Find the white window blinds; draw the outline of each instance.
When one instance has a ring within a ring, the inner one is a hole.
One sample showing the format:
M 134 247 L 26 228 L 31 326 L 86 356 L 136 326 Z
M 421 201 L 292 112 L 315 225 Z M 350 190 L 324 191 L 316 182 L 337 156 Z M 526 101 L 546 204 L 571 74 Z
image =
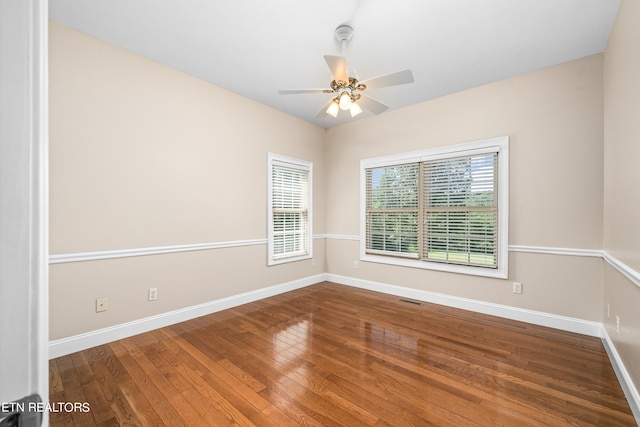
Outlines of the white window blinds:
M 311 256 L 311 222 L 310 211 L 311 173 L 310 164 L 302 161 L 295 163 L 292 158 L 285 161 L 278 160 L 274 155 L 270 162 L 269 223 L 269 241 L 270 263 L 278 263 L 278 261 L 289 261 Z
M 424 162 L 424 216 L 425 230 L 423 258 L 432 261 L 496 268 L 497 262 L 497 152 L 478 155 Z
M 419 163 L 368 169 L 366 174 L 367 184 L 366 244 L 369 253 L 373 253 L 417 258 L 419 229 L 418 225 L 419 209 Z

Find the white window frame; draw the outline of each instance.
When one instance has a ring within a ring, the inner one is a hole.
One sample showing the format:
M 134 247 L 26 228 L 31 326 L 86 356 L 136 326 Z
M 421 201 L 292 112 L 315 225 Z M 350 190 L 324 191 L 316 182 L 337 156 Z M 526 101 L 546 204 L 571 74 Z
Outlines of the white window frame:
M 360 260 L 370 262 L 472 275 L 508 279 L 508 245 L 509 215 L 509 136 L 500 137 L 400 154 L 364 159 L 360 161 Z M 366 202 L 367 186 L 366 173 L 367 169 L 465 156 L 497 152 L 498 184 L 497 264 L 497 268 L 491 268 L 451 264 L 408 258 L 400 256 L 390 256 L 366 253 Z
M 268 185 L 267 210 L 268 265 L 270 266 L 312 258 L 313 254 L 312 229 L 313 231 L 312 211 L 313 213 L 312 204 L 313 197 L 312 190 L 313 186 L 312 179 L 312 172 L 313 166 L 311 162 L 273 153 L 268 153 L 267 181 Z M 273 204 L 273 167 L 281 167 L 299 170 L 307 174 L 307 210 L 306 233 L 306 243 L 304 253 L 297 252 L 290 255 L 275 255 L 275 246 L 274 233 L 275 235 Z

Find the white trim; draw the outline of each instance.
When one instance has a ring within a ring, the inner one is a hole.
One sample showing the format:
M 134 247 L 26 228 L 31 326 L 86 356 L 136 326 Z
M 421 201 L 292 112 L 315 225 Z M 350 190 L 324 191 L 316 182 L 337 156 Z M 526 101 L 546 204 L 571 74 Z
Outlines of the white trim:
M 33 93 L 34 101 L 31 109 L 34 115 L 33 132 L 37 140 L 35 150 L 33 154 L 35 158 L 34 167 L 36 171 L 33 178 L 35 187 L 33 215 L 37 224 L 32 236 L 34 258 L 32 268 L 36 283 L 37 295 L 32 300 L 33 304 L 31 316 L 36 330 L 32 338 L 38 342 L 34 357 L 38 366 L 38 372 L 32 381 L 33 389 L 37 389 L 44 403 L 49 401 L 49 373 L 48 352 L 49 330 L 49 269 L 48 265 L 49 247 L 49 78 L 49 54 L 48 0 L 33 0 L 33 20 L 32 27 L 34 60 Z M 43 414 L 42 425 L 46 426 L 49 422 L 49 414 Z
M 101 260 L 129 257 L 144 256 L 192 251 L 230 248 L 235 247 L 261 245 L 267 244 L 267 238 L 255 239 L 176 245 L 124 249 L 55 254 L 49 255 L 48 264 L 54 264 Z M 640 287 L 640 274 L 611 255 L 598 249 L 588 249 L 511 245 L 508 248 L 510 252 L 534 253 L 571 256 L 596 257 L 603 257 L 608 262 Z M 360 237 L 356 235 L 330 234 L 317 234 L 312 236 L 312 240 L 327 239 L 353 241 L 360 241 Z
M 537 253 L 544 254 L 562 255 L 569 256 L 599 257 L 603 257 L 603 251 L 599 249 L 562 248 L 558 247 L 526 246 L 527 245 L 509 245 L 508 248 L 509 252 Z M 356 235 L 349 235 L 328 234 L 324 235 L 318 235 L 329 239 L 346 240 L 359 241 L 360 237 Z M 640 274 L 636 273 L 639 279 L 640 278 Z M 628 266 L 627 269 L 633 271 Z
M 49 342 L 49 358 L 51 359 L 135 335 L 220 311 L 308 286 L 324 281 L 326 278 L 324 274 L 320 274 L 264 288 L 172 311 L 77 335 Z
M 413 163 L 428 159 L 433 159 L 449 157 L 459 154 L 463 155 L 467 152 L 475 153 L 479 150 L 485 152 L 483 149 L 487 147 L 495 147 L 499 150 L 505 140 L 509 141 L 507 136 L 487 139 L 442 146 L 415 151 L 376 157 L 361 160 L 361 168 L 364 161 L 367 168 L 383 167 L 392 164 L 396 165 L 401 164 Z
M 630 267 L 606 251 L 603 251 L 603 257 L 608 263 L 622 274 L 633 283 L 640 288 L 640 273 L 634 269 Z
M 534 253 L 558 255 L 571 256 L 598 257 L 603 257 L 603 251 L 596 249 L 585 249 L 569 248 L 547 247 L 533 246 L 509 245 L 509 252 L 519 252 Z
M 640 425 L 640 394 L 637 389 L 618 352 L 615 345 L 608 334 L 605 326 L 603 324 L 601 334 L 601 338 L 617 377 L 629 404 L 638 425 Z
M 386 256 L 366 253 L 360 255 L 360 261 L 392 265 L 404 267 L 446 272 L 469 275 L 484 277 L 503 279 L 507 278 L 506 273 L 498 269 L 494 268 L 457 265 L 435 262 L 427 262 L 417 259 L 411 259 L 400 256 Z
M 345 240 L 358 241 L 360 240 L 360 237 L 356 235 L 348 235 L 330 234 L 326 234 L 323 236 L 327 239 Z
M 104 260 L 129 257 L 144 256 L 174 253 L 192 251 L 220 249 L 246 246 L 263 245 L 267 244 L 267 238 L 261 238 L 259 239 L 252 239 L 221 242 L 215 242 L 191 244 L 149 247 L 125 249 L 55 254 L 49 255 L 48 264 L 54 264 L 80 262 L 87 261 Z M 327 235 L 312 235 L 313 240 L 327 238 Z M 350 236 L 357 240 L 358 236 Z
M 250 240 L 240 240 L 224 242 L 218 242 L 194 244 L 165 246 L 125 249 L 100 251 L 56 254 L 49 256 L 49 264 L 54 264 L 88 261 L 111 259 L 129 257 L 154 255 L 172 253 L 191 251 L 206 250 L 246 246 L 261 245 L 267 244 L 267 239 L 252 239 Z
M 27 394 L 38 393 L 45 403 L 49 398 L 49 384 L 47 348 L 49 323 L 48 302 L 48 98 L 48 2 L 44 0 L 23 0 L 15 2 L 2 2 L 0 9 L 0 26 L 2 33 L 0 44 L 1 59 L 0 64 L 0 142 L 2 147 L 0 159 L 0 202 L 2 213 L 0 221 L 0 286 L 9 292 L 0 291 L 4 299 L 1 306 L 3 322 L 8 319 L 1 331 L 4 357 L 0 357 L 0 362 L 14 373 L 3 380 L 0 389 L 0 401 L 17 400 Z M 48 425 L 48 414 L 44 411 L 42 425 Z
M 374 291 L 418 300 L 495 316 L 562 330 L 597 337 L 601 337 L 602 324 L 601 323 L 536 311 L 454 296 L 388 284 L 332 274 L 327 274 L 327 280 L 336 283 Z
M 313 228 L 313 164 L 312 162 L 269 152 L 267 155 L 267 204 L 266 208 L 267 214 L 267 265 L 270 266 L 313 258 L 313 238 L 312 234 Z M 274 246 L 274 227 L 272 201 L 273 199 L 273 172 L 274 166 L 292 168 L 306 173 L 307 179 L 307 219 L 306 224 L 307 236 L 306 249 L 294 253 L 288 253 L 276 256 Z

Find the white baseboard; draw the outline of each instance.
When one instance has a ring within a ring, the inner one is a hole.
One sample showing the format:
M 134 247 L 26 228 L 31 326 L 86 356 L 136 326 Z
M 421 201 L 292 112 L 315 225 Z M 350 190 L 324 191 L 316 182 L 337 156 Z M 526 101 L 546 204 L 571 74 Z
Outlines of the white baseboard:
M 640 425 L 640 394 L 617 351 L 615 346 L 603 324 L 601 333 L 603 343 L 616 374 L 617 377 L 626 396 L 634 416 L 638 425 Z
M 558 329 L 602 338 L 602 323 L 594 322 L 546 313 L 442 294 L 332 274 L 324 273 L 305 278 L 184 308 L 137 320 L 49 342 L 49 359 L 54 358 L 177 323 L 300 288 L 324 281 L 329 281 L 341 284 L 438 304 Z
M 195 318 L 258 300 L 315 284 L 326 280 L 326 274 L 320 274 L 301 279 L 256 290 L 184 308 L 137 320 L 49 342 L 49 359 L 51 359 L 135 335 Z
M 602 323 L 589 321 L 509 306 L 448 295 L 370 281 L 332 274 L 327 274 L 327 280 L 336 283 L 389 294 L 476 312 L 553 328 L 582 334 L 601 338 Z

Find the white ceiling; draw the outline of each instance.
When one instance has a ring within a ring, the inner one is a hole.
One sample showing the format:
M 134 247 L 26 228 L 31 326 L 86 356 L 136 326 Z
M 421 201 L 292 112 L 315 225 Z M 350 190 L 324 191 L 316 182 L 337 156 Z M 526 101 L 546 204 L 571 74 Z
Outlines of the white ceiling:
M 322 56 L 326 54 L 341 54 L 341 46 L 334 36 L 335 27 L 349 23 L 355 30 L 347 49 L 348 64 L 356 68 L 361 80 L 408 68 L 413 70 L 416 83 L 368 91 L 368 95 L 396 109 L 452 93 L 603 51 L 619 6 L 620 0 L 267 0 L 49 0 L 51 19 L 280 110 L 327 128 L 371 115 L 368 111 L 354 119 L 345 111 L 336 118 L 313 119 L 330 98 L 330 94 L 278 95 L 278 89 L 327 88 L 333 78 Z

